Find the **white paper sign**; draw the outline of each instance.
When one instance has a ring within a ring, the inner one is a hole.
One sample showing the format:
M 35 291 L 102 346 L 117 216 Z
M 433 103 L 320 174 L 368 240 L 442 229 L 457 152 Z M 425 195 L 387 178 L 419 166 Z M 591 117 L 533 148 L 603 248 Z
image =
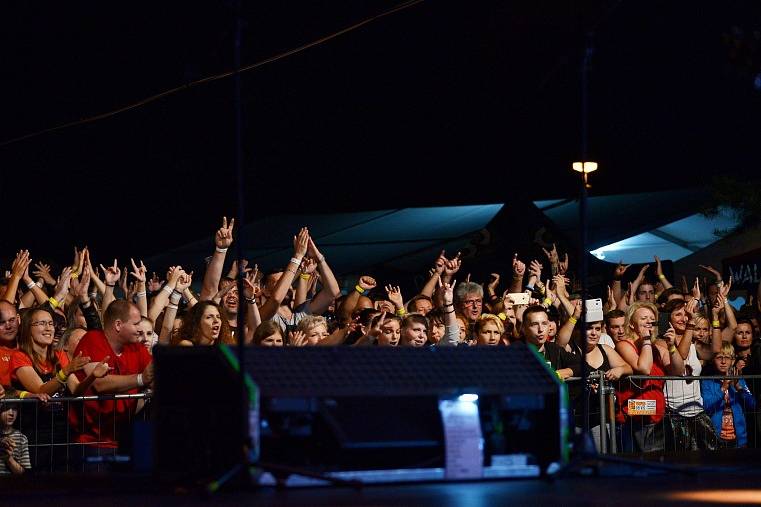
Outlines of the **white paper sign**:
M 443 423 L 445 442 L 445 478 L 450 479 L 458 479 L 481 478 L 483 474 L 483 440 L 479 416 L 478 405 L 471 401 L 447 400 L 439 400 L 439 409 Z

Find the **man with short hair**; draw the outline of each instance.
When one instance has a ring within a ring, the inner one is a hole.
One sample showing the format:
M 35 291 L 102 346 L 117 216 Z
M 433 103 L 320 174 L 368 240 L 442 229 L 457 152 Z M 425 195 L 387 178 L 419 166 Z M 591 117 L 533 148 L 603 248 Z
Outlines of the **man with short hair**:
M 581 367 L 580 356 L 570 353 L 553 342 L 548 341 L 550 323 L 546 310 L 542 305 L 531 305 L 523 312 L 522 333 L 527 344 L 533 345 L 562 380 L 572 376 L 581 376 Z
M 73 355 L 89 356 L 91 361 L 82 370 L 75 372 L 81 383 L 101 361 L 105 359 L 111 368 L 109 375 L 96 379 L 84 395 L 117 394 L 138 394 L 143 388 L 152 384 L 154 376 L 152 357 L 140 342 L 140 327 L 141 315 L 137 306 L 125 300 L 116 300 L 109 305 L 104 314 L 103 330 L 90 330 L 81 338 Z M 114 450 L 129 428 L 129 422 L 134 420 L 138 400 L 132 399 L 86 401 L 83 406 L 70 403 L 69 420 L 76 433 L 75 441 L 83 444 L 83 454 L 103 454 L 104 448 Z
M 606 334 L 611 338 L 614 344 L 624 339 L 625 335 L 625 321 L 626 315 L 624 311 L 615 309 L 606 313 L 604 318 Z
M 10 387 L 10 358 L 13 352 L 17 347 L 17 334 L 20 320 L 16 306 L 4 300 L 0 300 L 0 384 L 6 388 Z

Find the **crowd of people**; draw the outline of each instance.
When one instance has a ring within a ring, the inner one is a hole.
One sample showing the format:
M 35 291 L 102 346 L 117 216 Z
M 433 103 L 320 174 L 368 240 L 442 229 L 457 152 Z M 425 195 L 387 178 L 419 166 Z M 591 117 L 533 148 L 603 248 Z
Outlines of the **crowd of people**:
M 618 438 L 624 451 L 638 452 L 755 446 L 761 420 L 755 413 L 758 392 L 738 375 L 761 374 L 758 307 L 751 305 L 737 313 L 728 301 L 732 283 L 708 265 L 711 283 L 675 288 L 665 276 L 659 259 L 643 267 L 625 288 L 628 266 L 619 263 L 613 271 L 602 311 L 592 312 L 574 291 L 567 254 L 562 259 L 554 246 L 526 265 L 516 254 L 507 278 L 495 272 L 482 284 L 461 271 L 461 257 L 439 253 L 418 293 L 404 297 L 400 287 L 361 274 L 344 290 L 306 227 L 294 235 L 292 257 L 279 269 L 264 273 L 244 261 L 225 270 L 235 222 L 224 220 L 214 236 L 215 247 L 197 292 L 192 289 L 194 273 L 173 265 L 162 280 L 140 261 L 94 266 L 88 248 L 75 249 L 73 261 L 54 276 L 49 265 L 34 261 L 27 250 L 17 254 L 0 289 L 0 474 L 21 474 L 28 470 L 59 471 L 73 460 L 88 464 L 88 458 L 116 452 L 136 414 L 146 410 L 144 399 L 108 395 L 141 393 L 153 388 L 152 350 L 164 346 L 210 346 L 242 342 L 252 346 L 314 346 L 399 347 L 510 346 L 521 342 L 534 347 L 560 379 L 567 380 L 574 407 L 573 426 L 582 427 L 586 416 L 596 445 L 604 438 Z M 580 408 L 584 396 L 594 396 L 601 378 L 616 385 L 617 435 L 609 435 L 594 407 L 585 415 Z M 56 398 L 99 395 L 97 400 L 63 404 Z M 643 399 L 656 410 L 634 410 Z M 579 380 L 585 360 L 590 377 Z M 586 310 L 585 330 L 577 324 Z M 702 374 L 716 379 L 691 380 Z M 69 441 L 70 446 L 44 445 Z M 667 381 L 663 376 L 685 377 Z

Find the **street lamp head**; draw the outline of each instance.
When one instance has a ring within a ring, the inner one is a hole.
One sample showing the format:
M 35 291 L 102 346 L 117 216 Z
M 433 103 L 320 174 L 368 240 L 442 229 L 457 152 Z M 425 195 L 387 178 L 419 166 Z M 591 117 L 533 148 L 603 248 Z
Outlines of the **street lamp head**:
M 572 166 L 573 170 L 578 172 L 587 174 L 596 171 L 598 168 L 598 162 L 573 162 Z

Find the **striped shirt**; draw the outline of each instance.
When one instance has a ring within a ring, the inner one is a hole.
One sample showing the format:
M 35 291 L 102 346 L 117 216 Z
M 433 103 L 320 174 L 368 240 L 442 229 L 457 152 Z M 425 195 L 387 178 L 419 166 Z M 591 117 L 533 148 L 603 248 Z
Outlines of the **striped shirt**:
M 14 443 L 14 448 L 12 455 L 15 461 L 22 467 L 27 470 L 31 470 L 31 467 L 27 437 L 19 431 L 14 429 L 9 433 L 3 433 L 0 437 L 0 439 L 9 439 Z M 0 475 L 7 475 L 12 473 L 7 463 L 4 459 L 0 459 Z

